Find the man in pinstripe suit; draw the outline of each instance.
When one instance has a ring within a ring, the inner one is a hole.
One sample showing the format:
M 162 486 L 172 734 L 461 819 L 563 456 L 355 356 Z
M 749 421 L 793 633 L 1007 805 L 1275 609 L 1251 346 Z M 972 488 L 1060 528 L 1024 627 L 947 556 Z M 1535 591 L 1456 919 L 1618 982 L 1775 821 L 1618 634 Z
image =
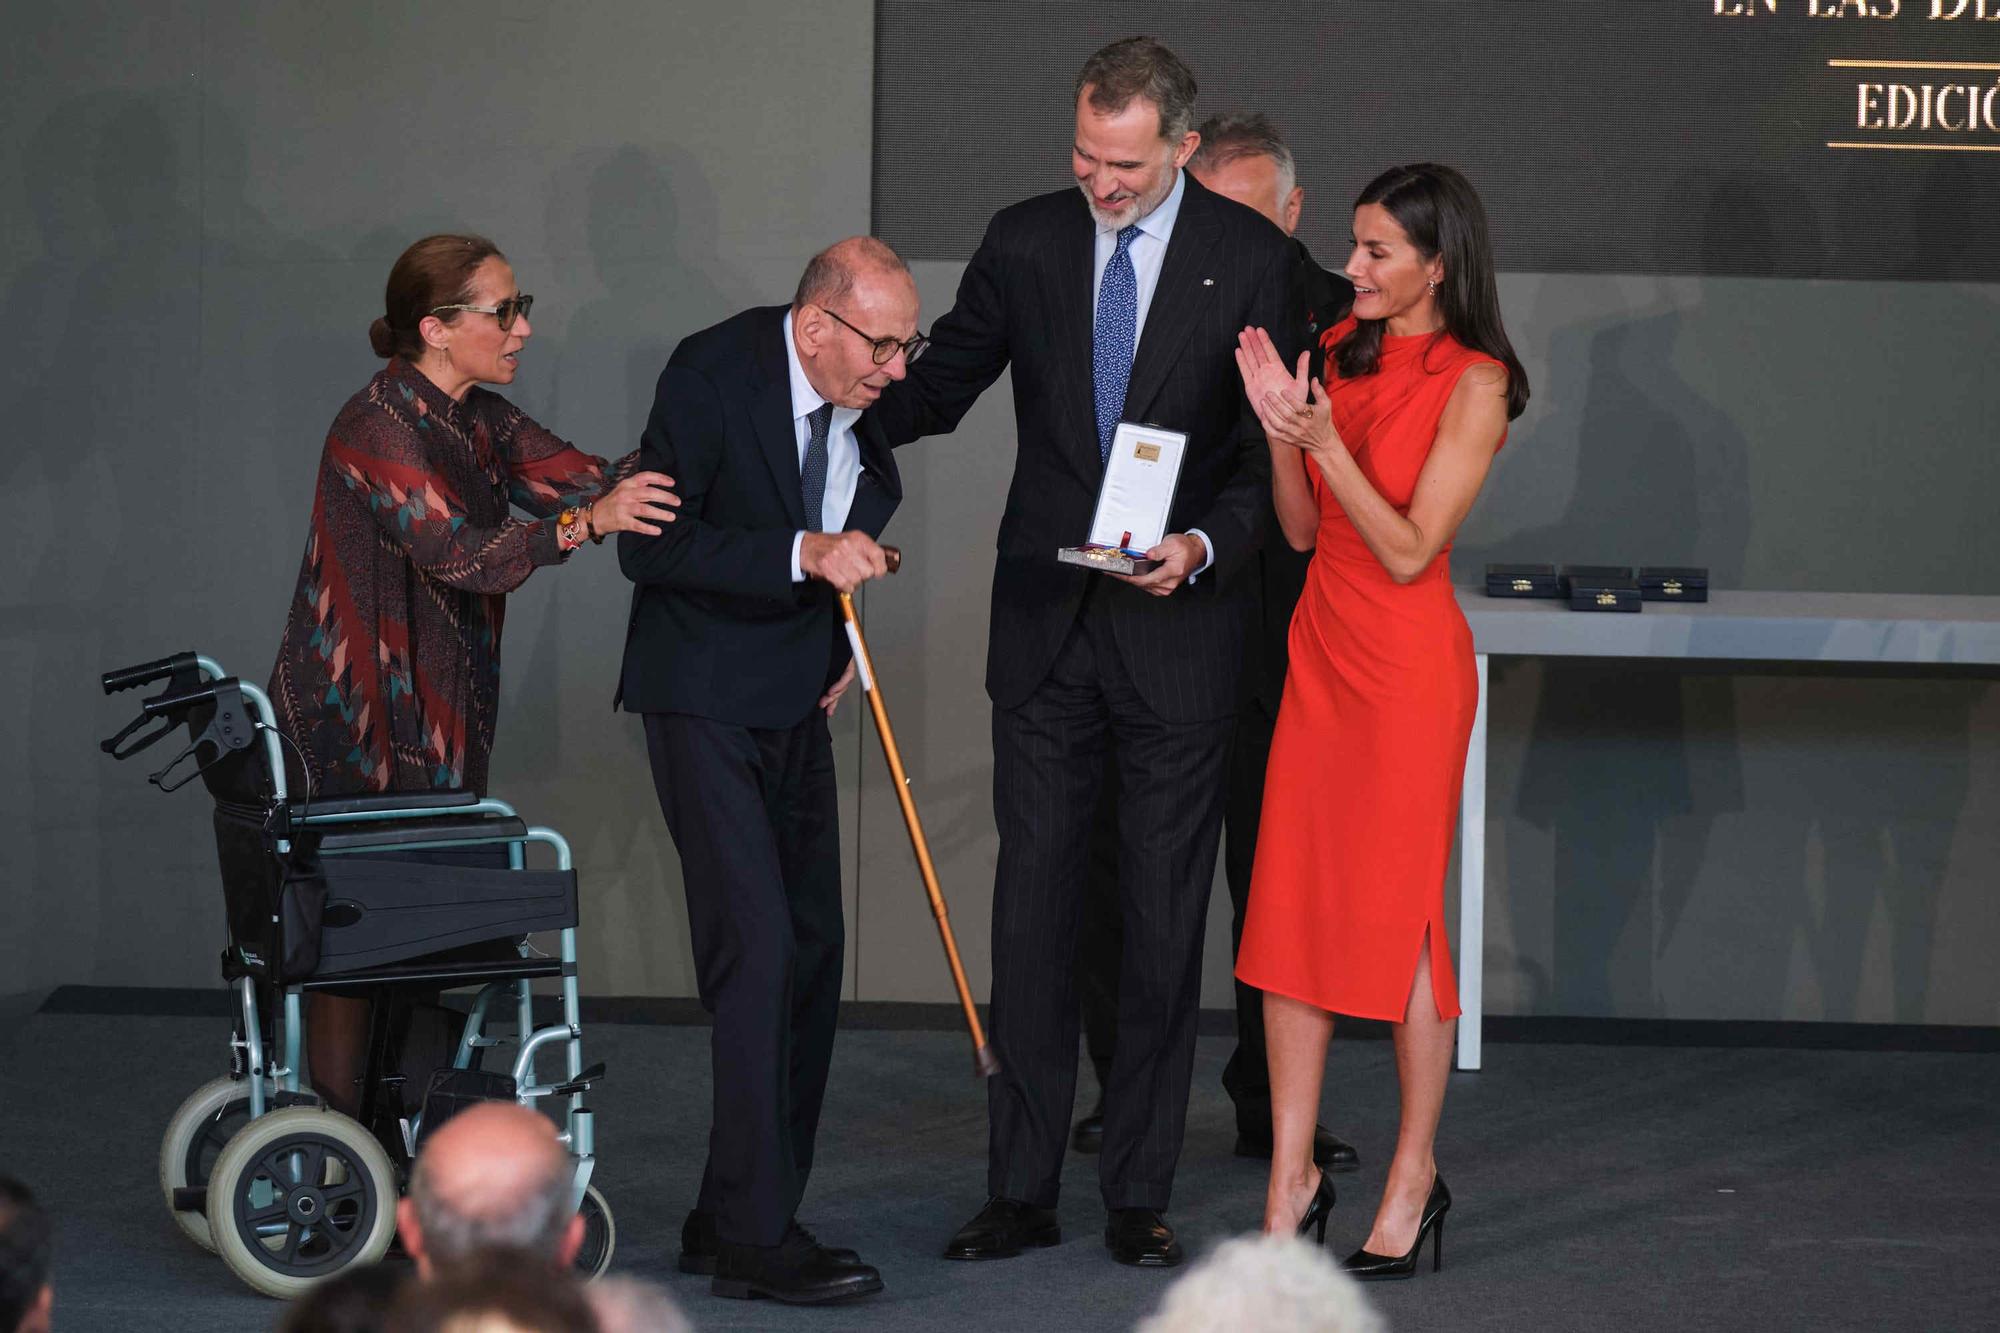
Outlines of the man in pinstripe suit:
M 1090 830 L 1108 760 L 1118 771 L 1120 892 L 1124 929 L 1117 1051 L 1111 1074 L 1100 1172 L 1108 1247 L 1121 1263 L 1177 1265 L 1182 1249 L 1165 1219 L 1186 1116 L 1208 895 L 1215 865 L 1249 605 L 1247 572 L 1260 535 L 1269 477 L 1267 444 L 1240 387 L 1233 354 L 1241 327 L 1294 330 L 1291 251 L 1283 234 L 1250 209 L 1208 191 L 1181 169 L 1195 149 L 1193 75 L 1167 48 L 1148 38 L 1130 38 L 1093 54 L 1077 78 L 1073 188 L 1022 201 L 994 217 L 923 362 L 883 396 L 874 413 L 893 444 L 952 430 L 982 391 L 1011 366 L 1020 450 L 998 537 L 986 686 L 994 707 L 995 813 L 1001 842 L 994 900 L 991 1036 L 1004 1071 L 989 1083 L 989 1203 L 947 1244 L 947 1258 L 1001 1258 L 1060 1240 L 1054 1210 L 1076 1084 L 1078 1020 L 1074 967 Z M 1157 569 L 1141 577 L 1108 576 L 1057 563 L 1055 552 L 1087 534 L 1113 429 L 1123 419 L 1186 432 L 1189 443 Z

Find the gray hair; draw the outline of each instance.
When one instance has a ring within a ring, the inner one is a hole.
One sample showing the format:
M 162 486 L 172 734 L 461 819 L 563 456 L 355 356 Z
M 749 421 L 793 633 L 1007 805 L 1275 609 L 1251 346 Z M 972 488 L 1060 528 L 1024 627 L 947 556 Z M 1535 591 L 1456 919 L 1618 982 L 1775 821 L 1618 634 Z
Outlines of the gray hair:
M 1193 124 L 1197 85 L 1193 73 L 1170 49 L 1152 37 L 1136 36 L 1111 43 L 1089 56 L 1077 75 L 1074 92 L 1079 96 L 1087 86 L 1091 89 L 1090 105 L 1099 112 L 1115 114 L 1124 110 L 1135 98 L 1143 98 L 1157 107 L 1162 140 L 1177 141 L 1188 133 Z
M 423 1251 L 434 1264 L 444 1266 L 462 1262 L 484 1251 L 501 1249 L 554 1257 L 575 1211 L 571 1206 L 572 1167 L 565 1153 L 550 1152 L 548 1173 L 504 1211 L 477 1213 L 464 1212 L 439 1193 L 434 1170 L 420 1153 L 410 1176 L 409 1193 L 421 1231 Z
M 1188 165 L 1191 170 L 1199 171 L 1219 168 L 1246 157 L 1261 156 L 1270 158 L 1276 164 L 1278 179 L 1278 204 L 1281 208 L 1297 184 L 1295 159 L 1282 134 L 1265 114 L 1236 112 L 1211 116 L 1199 126 L 1201 141 Z
M 1222 1244 L 1170 1287 L 1158 1312 L 1139 1324 L 1134 1333 L 1382 1333 L 1386 1326 L 1363 1295 L 1357 1282 L 1341 1271 L 1324 1251 L 1290 1235 L 1235 1238 Z
M 856 236 L 837 242 L 813 256 L 801 277 L 793 299 L 794 311 L 810 303 L 824 308 L 847 297 L 852 291 L 858 277 L 867 268 L 910 276 L 906 263 L 888 244 L 872 236 Z

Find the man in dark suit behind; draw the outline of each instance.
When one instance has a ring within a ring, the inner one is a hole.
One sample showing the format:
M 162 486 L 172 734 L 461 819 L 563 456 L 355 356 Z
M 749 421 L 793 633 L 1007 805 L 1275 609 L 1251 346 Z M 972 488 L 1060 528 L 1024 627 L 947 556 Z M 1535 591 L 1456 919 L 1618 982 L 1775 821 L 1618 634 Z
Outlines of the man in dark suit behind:
M 621 535 L 620 566 L 636 586 L 619 690 L 625 709 L 642 714 L 660 807 L 681 858 L 700 996 L 713 1015 L 713 1126 L 700 1196 L 682 1231 L 682 1270 L 714 1273 L 714 1293 L 808 1303 L 880 1291 L 880 1276 L 849 1251 L 823 1248 L 794 1219 L 810 1168 L 833 1042 L 844 954 L 836 791 L 827 720 L 854 676 L 834 597 L 887 570 L 877 538 L 900 499 L 900 481 L 886 438 L 865 412 L 921 351 L 916 286 L 888 246 L 863 236 L 834 245 L 809 264 L 791 305 L 752 309 L 681 341 L 661 377 L 640 450 L 646 466 L 670 467 L 683 497 L 679 520 L 653 537 Z
M 1268 758 L 1288 662 L 1288 631 L 1311 555 L 1294 551 L 1281 533 L 1269 499 L 1263 509 L 1264 534 L 1249 579 L 1252 614 L 1231 755 L 1224 823 L 1223 863 L 1232 904 L 1232 946 L 1240 940 L 1247 902 Z M 1303 345 L 1312 350 L 1314 376 L 1323 375 L 1320 336 L 1348 315 L 1354 301 L 1351 281 L 1321 267 L 1295 235 L 1305 198 L 1292 153 L 1277 128 L 1262 114 L 1214 115 L 1200 125 L 1201 142 L 1187 169 L 1200 183 L 1265 215 L 1291 239 L 1295 296 Z M 1078 980 L 1086 1044 L 1100 1087 L 1098 1108 L 1078 1123 L 1072 1142 L 1079 1151 L 1094 1152 L 1101 1146 L 1103 1096 L 1117 1036 L 1118 969 L 1120 953 L 1116 842 L 1100 821 L 1093 840 L 1091 882 L 1086 901 Z M 1235 988 L 1237 1044 L 1221 1076 L 1237 1112 L 1236 1155 L 1268 1160 L 1272 1150 L 1271 1103 L 1260 992 L 1239 982 Z M 1338 1172 L 1357 1168 L 1355 1148 L 1319 1126 L 1314 1137 L 1315 1161 Z
M 1000 841 L 994 900 L 991 1035 L 1003 1071 L 989 1083 L 989 1204 L 947 1244 L 948 1258 L 1003 1258 L 1060 1239 L 1054 1212 L 1075 1089 L 1078 1015 L 1073 972 L 1090 834 L 1107 762 L 1116 766 L 1123 931 L 1119 1033 L 1100 1167 L 1108 1247 L 1121 1263 L 1175 1265 L 1182 1251 L 1165 1217 L 1183 1132 L 1198 1005 L 1204 920 L 1220 830 L 1230 734 L 1248 618 L 1247 582 L 1268 498 L 1268 447 L 1241 390 L 1233 352 L 1244 325 L 1290 332 L 1291 253 L 1283 235 L 1250 210 L 1207 191 L 1181 171 L 1195 147 L 1192 74 L 1164 45 L 1135 37 L 1097 51 L 1076 80 L 1074 186 L 1012 206 L 995 215 L 923 362 L 876 409 L 892 443 L 952 430 L 982 391 L 1010 366 L 1020 447 L 997 541 L 986 686 L 994 707 L 994 806 Z M 1156 571 L 1138 577 L 1108 576 L 1057 563 L 1056 550 L 1086 539 L 1114 430 L 1121 419 L 1186 432 L 1189 441 Z

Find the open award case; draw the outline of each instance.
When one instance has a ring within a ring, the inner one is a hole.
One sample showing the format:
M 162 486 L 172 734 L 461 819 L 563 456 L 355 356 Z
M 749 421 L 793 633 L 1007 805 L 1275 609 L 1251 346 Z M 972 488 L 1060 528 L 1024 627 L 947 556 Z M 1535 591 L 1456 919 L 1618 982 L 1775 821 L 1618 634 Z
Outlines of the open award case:
M 1088 536 L 1082 545 L 1059 548 L 1058 561 L 1110 573 L 1141 575 L 1158 568 L 1160 561 L 1145 558 L 1145 552 L 1163 541 L 1187 443 L 1186 433 L 1126 422 L 1117 426 Z

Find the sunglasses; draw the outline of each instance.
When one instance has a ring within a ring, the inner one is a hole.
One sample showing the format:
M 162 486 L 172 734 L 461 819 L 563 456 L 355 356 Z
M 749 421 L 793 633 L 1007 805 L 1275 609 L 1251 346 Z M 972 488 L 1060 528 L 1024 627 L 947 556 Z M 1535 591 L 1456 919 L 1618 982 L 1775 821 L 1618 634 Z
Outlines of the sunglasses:
M 462 311 L 495 315 L 502 332 L 510 331 L 518 317 L 528 314 L 534 300 L 533 295 L 517 294 L 493 306 L 485 306 L 466 304 L 449 304 L 433 308 L 429 313 L 436 314 L 446 311 Z

